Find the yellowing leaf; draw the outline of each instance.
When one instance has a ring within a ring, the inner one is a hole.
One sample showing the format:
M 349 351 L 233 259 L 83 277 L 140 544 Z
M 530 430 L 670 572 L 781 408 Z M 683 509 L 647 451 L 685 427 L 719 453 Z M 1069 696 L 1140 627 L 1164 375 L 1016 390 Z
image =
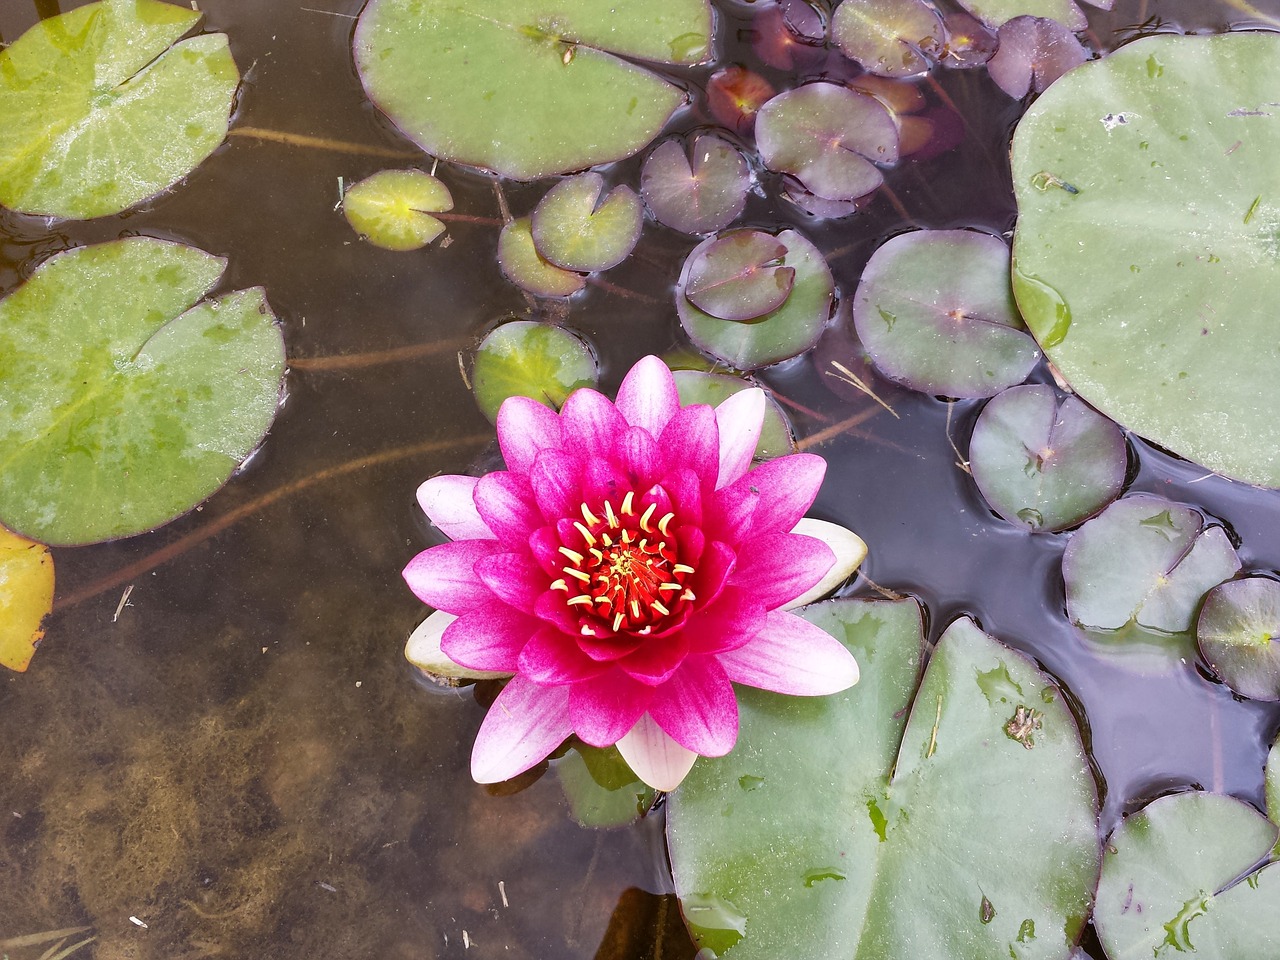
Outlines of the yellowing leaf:
M 25 672 L 38 645 L 44 636 L 43 621 L 52 609 L 54 586 L 54 565 L 48 547 L 0 528 L 0 665 L 18 672 Z

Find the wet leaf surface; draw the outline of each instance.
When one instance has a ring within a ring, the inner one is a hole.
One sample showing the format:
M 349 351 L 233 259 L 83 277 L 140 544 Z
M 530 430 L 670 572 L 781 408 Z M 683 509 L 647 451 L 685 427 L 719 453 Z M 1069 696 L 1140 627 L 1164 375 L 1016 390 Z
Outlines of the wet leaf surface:
M 601 199 L 605 181 L 599 174 L 585 173 L 561 181 L 541 199 L 531 217 L 531 230 L 535 246 L 544 258 L 560 268 L 585 272 L 605 270 L 623 261 L 633 250 L 641 232 L 643 213 L 640 197 L 627 185 L 619 185 Z
M 594 387 L 598 380 L 598 365 L 592 351 L 579 337 L 562 327 L 534 321 L 516 320 L 501 325 L 488 334 L 477 349 L 472 376 L 472 383 L 477 403 L 485 416 L 494 421 L 502 401 L 512 396 L 527 396 L 557 410 L 572 390 L 585 386 Z
M 563 269 L 549 262 L 537 250 L 531 230 L 531 218 L 522 217 L 511 221 L 503 227 L 498 240 L 498 261 L 503 273 L 509 280 L 528 292 L 545 297 L 568 297 L 585 287 L 585 277 L 576 272 Z
M 744 207 L 751 178 L 747 161 L 738 149 L 720 137 L 704 134 L 695 139 L 687 156 L 681 140 L 668 140 L 658 145 L 646 160 L 642 171 L 641 191 L 645 204 L 660 223 L 685 233 L 707 233 L 727 227 L 740 215 Z
M 599 748 L 580 743 L 576 744 L 554 763 L 554 770 L 569 802 L 574 819 L 584 827 L 602 828 L 624 826 L 635 821 L 654 804 L 655 792 L 636 777 L 615 747 Z
M 1032 89 L 1038 95 L 1069 70 L 1085 62 L 1089 54 L 1071 31 L 1055 20 L 1025 16 L 1015 18 L 1000 26 L 997 37 L 998 48 L 987 64 L 988 74 L 1004 92 L 1015 99 L 1023 99 Z
M 437 239 L 446 229 L 445 224 L 429 214 L 452 210 L 453 202 L 447 187 L 440 180 L 420 169 L 381 171 L 351 186 L 343 196 L 343 212 L 350 225 L 372 244 L 389 250 L 402 251 L 417 249 Z
M 704 404 L 716 406 L 735 393 L 759 385 L 749 379 L 697 370 L 675 370 L 673 374 L 682 405 Z M 755 459 L 765 460 L 795 452 L 795 442 L 790 421 L 780 406 L 766 390 L 766 402 L 764 422 L 755 453 Z
M 682 285 L 684 295 L 699 309 L 719 319 L 746 321 L 756 319 L 779 308 L 791 293 L 795 278 L 795 268 L 782 265 L 788 250 L 778 238 L 757 230 L 740 230 L 716 238 L 699 246 L 689 259 L 686 280 Z
M 1218 585 L 1208 592 L 1197 623 L 1197 639 L 1203 656 L 1214 672 L 1236 692 L 1246 697 L 1262 700 L 1280 700 L 1280 582 L 1264 577 L 1247 577 Z
M 26 671 L 39 644 L 44 636 L 43 621 L 52 609 L 54 590 L 54 562 L 47 547 L 0 528 L 0 666 L 18 672 Z
M 1083 30 L 1087 25 L 1083 10 L 1072 0 L 958 0 L 959 4 L 990 27 L 997 27 L 1019 16 L 1031 16 L 1055 20 L 1071 30 Z M 1110 3 L 1094 2 L 1094 6 L 1110 7 Z
M 935 10 L 923 0 L 843 0 L 834 12 L 831 27 L 832 38 L 841 51 L 873 74 L 888 77 L 912 76 L 927 71 L 943 48 L 943 24 Z

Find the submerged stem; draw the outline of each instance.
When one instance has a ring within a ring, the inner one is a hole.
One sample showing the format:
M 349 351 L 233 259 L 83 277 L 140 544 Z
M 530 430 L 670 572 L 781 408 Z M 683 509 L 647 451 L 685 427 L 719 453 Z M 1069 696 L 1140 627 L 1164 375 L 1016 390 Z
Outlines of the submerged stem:
M 227 135 L 287 144 L 293 146 L 337 152 L 395 158 L 419 158 L 423 156 L 422 152 L 374 146 L 329 138 L 325 138 L 249 126 L 231 128 Z
M 318 372 L 356 369 L 390 363 L 408 361 L 439 354 L 455 352 L 474 343 L 473 338 L 458 338 L 411 345 L 380 351 L 312 357 L 297 357 L 289 359 L 289 368 L 296 370 Z

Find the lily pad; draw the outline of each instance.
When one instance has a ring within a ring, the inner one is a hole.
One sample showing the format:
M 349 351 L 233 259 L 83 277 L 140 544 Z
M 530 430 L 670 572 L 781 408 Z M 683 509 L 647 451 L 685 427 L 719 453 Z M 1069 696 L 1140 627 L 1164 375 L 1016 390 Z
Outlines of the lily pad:
M 352 227 L 376 246 L 395 251 L 406 251 L 420 248 L 434 241 L 446 229 L 445 224 L 430 214 L 451 210 L 454 203 L 448 188 L 437 178 L 420 169 L 381 171 L 351 186 L 343 195 L 343 213 Z
M 941 52 L 943 44 L 943 23 L 936 11 L 924 0 L 843 0 L 836 9 L 831 24 L 832 38 L 843 53 L 873 74 L 889 77 L 913 76 L 927 71 Z
M 1074 31 L 1084 30 L 1088 24 L 1082 9 L 1072 0 L 958 0 L 959 4 L 987 25 L 994 28 L 1020 16 L 1031 16 L 1056 20 L 1064 26 Z M 1111 0 L 1089 0 L 1096 6 L 1110 9 Z
M 582 339 L 562 327 L 534 321 L 516 320 L 498 326 L 484 338 L 477 349 L 472 376 L 472 383 L 477 403 L 486 417 L 495 422 L 498 410 L 504 400 L 512 396 L 525 396 L 557 409 L 574 389 L 595 386 L 598 381 L 598 364 L 592 351 Z
M 778 265 L 795 270 L 793 286 L 784 303 L 776 309 L 748 323 L 719 319 L 701 310 L 684 295 L 695 262 L 705 249 L 733 234 L 725 234 L 705 240 L 686 259 L 676 290 L 676 308 L 685 330 L 699 348 L 741 370 L 755 369 L 802 353 L 816 343 L 830 315 L 834 289 L 832 274 L 820 251 L 809 241 L 795 231 L 785 230 L 776 235 L 786 252 Z
M 1013 19 L 1000 26 L 997 37 L 998 48 L 987 64 L 989 75 L 1004 92 L 1015 99 L 1022 99 L 1033 89 L 1038 95 L 1069 70 L 1086 61 L 1088 55 L 1083 46 L 1070 30 L 1055 20 L 1035 17 L 1024 16 Z
M 700 245 L 690 257 L 683 294 L 699 309 L 719 319 L 744 321 L 756 319 L 779 308 L 791 293 L 795 277 L 795 268 L 782 265 L 787 253 L 787 247 L 774 236 L 757 230 L 739 230 Z
M 43 621 L 51 611 L 54 593 L 54 563 L 49 550 L 46 546 L 0 528 L 0 666 L 18 672 L 25 672 L 44 634 Z
M 531 216 L 531 232 L 536 249 L 546 260 L 563 269 L 587 272 L 605 270 L 620 263 L 631 253 L 641 233 L 643 213 L 640 199 L 630 187 L 618 185 L 601 201 L 604 178 L 597 173 L 585 173 L 561 181 L 542 198 Z
M 1196 792 L 1159 798 L 1128 818 L 1111 834 L 1104 857 L 1095 913 L 1095 925 L 1109 960 L 1146 960 L 1192 954 L 1200 960 L 1265 960 L 1280 953 L 1280 866 L 1272 864 L 1241 877 L 1270 852 L 1277 836 L 1277 828 L 1249 805 L 1228 796 Z
M 1061 78 L 1027 111 L 1014 136 L 1012 169 L 1019 211 L 1014 244 L 1014 288 L 1023 316 L 1052 361 L 1074 390 L 1107 416 L 1166 448 L 1224 475 L 1280 487 L 1280 418 L 1274 417 L 1271 386 L 1280 376 L 1280 343 L 1274 335 L 1274 305 L 1280 298 L 1280 206 L 1274 162 L 1280 148 L 1276 91 L 1280 88 L 1280 37 L 1259 32 L 1214 36 L 1159 36 L 1138 40 Z
M 999 238 L 966 230 L 916 231 L 894 237 L 876 250 L 864 269 L 852 306 L 857 335 L 883 374 L 922 392 L 964 398 L 989 397 L 1024 380 L 1041 356 L 1033 340 L 1023 330 L 1009 284 L 1009 249 Z
M 202 17 L 197 11 L 157 0 L 102 0 L 38 22 L 0 55 L 0 203 L 23 213 L 81 219 L 116 214 L 173 185 L 201 163 L 225 138 L 239 76 L 224 34 L 208 34 L 179 41 Z
M 1265 793 L 1267 813 L 1273 824 L 1280 823 L 1280 737 L 1277 737 L 1269 752 L 1265 768 Z M 1273 850 L 1273 857 L 1280 857 L 1280 837 L 1278 837 L 1276 846 Z
M 753 130 L 756 116 L 761 106 L 776 94 L 775 88 L 762 76 L 740 65 L 732 64 L 715 72 L 708 78 L 706 86 L 706 107 L 715 120 L 741 135 L 748 136 Z
M 922 636 L 920 608 L 914 601 L 837 600 L 808 608 L 804 615 L 846 644 L 865 667 L 860 685 L 840 695 L 808 699 L 741 690 L 739 743 L 726 758 L 700 760 L 669 804 L 668 839 L 676 883 L 687 921 L 700 945 L 739 960 L 856 958 L 860 960 L 957 960 L 1014 955 L 1025 960 L 1067 960 L 1085 924 L 1100 855 L 1096 832 L 1096 793 L 1078 730 L 1059 692 L 1028 659 L 986 636 L 968 619 L 951 624 L 937 645 L 915 696 Z
M 604 5 L 594 0 L 495 0 L 478 7 L 467 0 L 370 0 L 359 18 L 354 37 L 354 59 L 367 94 L 407 136 L 432 155 L 520 179 L 537 179 L 625 158 L 647 146 L 685 99 L 684 91 L 630 60 L 683 65 L 699 63 L 711 55 L 711 10 L 706 0 L 617 0 Z
M 578 273 L 560 268 L 549 262 L 538 252 L 531 231 L 530 217 L 521 217 L 506 223 L 500 233 L 498 243 L 498 261 L 503 274 L 519 287 L 538 296 L 555 297 L 569 297 L 585 287 L 585 277 Z
M 1053 388 L 1043 385 L 1023 385 L 1006 390 L 989 401 L 976 421 L 969 447 L 970 464 L 974 479 L 987 502 L 1005 519 L 1033 530 L 1061 530 L 1081 522 L 1115 499 L 1122 489 L 1127 463 L 1126 441 L 1118 427 L 1073 396 L 1059 400 Z
M 641 179 L 641 196 L 656 219 L 665 225 L 685 233 L 709 233 L 726 227 L 742 213 L 750 183 L 750 172 L 746 159 L 733 145 L 714 135 L 706 134 L 696 138 L 687 157 L 680 140 L 667 140 L 657 146 L 644 163 Z
M 277 411 L 284 360 L 283 337 L 260 287 L 198 302 L 221 277 L 226 261 L 194 248 L 143 237 L 77 248 L 50 258 L 0 304 L 0 451 L 0 522 L 32 538 L 54 545 L 93 542 L 149 531 L 188 510 L 219 488 L 260 442 Z
M 461 666 L 444 654 L 441 648 L 441 639 L 444 631 L 458 617 L 436 609 L 410 634 L 405 649 L 405 657 L 419 672 L 423 679 L 437 686 L 446 687 L 456 687 L 472 681 L 491 679 L 508 679 L 513 675 L 509 673 L 475 670 Z
M 675 370 L 673 374 L 682 406 L 698 404 L 717 406 L 734 393 L 760 385 L 744 378 L 695 370 Z M 767 460 L 795 452 L 795 441 L 789 419 L 767 389 L 764 421 L 754 456 L 758 460 Z
M 1280 700 L 1280 582 L 1267 578 L 1254 576 L 1222 583 L 1208 592 L 1197 623 L 1197 637 L 1201 652 L 1213 671 L 1237 693 L 1256 700 Z
M 637 778 L 615 747 L 597 748 L 576 742 L 573 747 L 554 763 L 554 769 L 567 798 L 574 818 L 582 827 L 603 828 L 623 826 L 636 820 L 654 804 L 656 792 Z
M 954 69 L 970 69 L 987 63 L 998 49 L 997 38 L 978 20 L 965 12 L 957 11 L 944 16 L 945 46 L 940 61 L 943 66 Z
M 835 83 L 815 82 L 777 95 L 760 109 L 756 123 L 756 139 L 761 158 L 769 169 L 796 177 L 806 189 L 821 198 L 833 200 L 852 200 L 877 190 L 884 178 L 876 163 L 892 164 L 898 160 L 898 131 L 891 114 L 876 98 Z

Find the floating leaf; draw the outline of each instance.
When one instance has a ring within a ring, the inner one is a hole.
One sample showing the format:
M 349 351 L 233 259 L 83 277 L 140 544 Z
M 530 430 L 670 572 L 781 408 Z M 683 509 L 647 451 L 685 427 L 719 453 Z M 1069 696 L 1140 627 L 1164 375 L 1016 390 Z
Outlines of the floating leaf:
M 156 0 L 103 0 L 38 22 L 0 55 L 0 203 L 23 213 L 72 218 L 90 218 L 118 213 L 175 184 L 204 160 L 225 138 L 239 76 L 224 34 L 207 34 L 179 41 L 200 19 L 199 12 Z
M 663 224 L 686 233 L 706 233 L 725 228 L 742 213 L 750 183 L 750 171 L 746 160 L 738 150 L 722 138 L 712 135 L 702 135 L 695 139 L 688 158 L 679 140 L 668 140 L 659 145 L 646 160 L 642 172 L 641 193 L 652 214 Z
M 1274 305 L 1280 298 L 1280 194 L 1276 189 L 1275 158 L 1280 152 L 1276 90 L 1280 89 L 1280 37 L 1258 32 L 1218 36 L 1160 36 L 1134 41 L 1099 61 L 1083 65 L 1058 81 L 1026 113 L 1013 140 L 1013 173 L 1019 211 L 1014 245 L 1015 293 L 1028 324 L 1071 387 L 1101 412 L 1143 436 L 1218 473 L 1280 487 L 1280 418 L 1275 416 L 1271 386 L 1280 376 L 1280 352 L 1274 351 Z
M 687 920 L 700 945 L 741 960 L 856 958 L 860 960 L 958 960 L 1015 955 L 1023 960 L 1066 960 L 1083 928 L 1099 860 L 1095 787 L 1076 725 L 1059 693 L 1025 657 L 992 640 L 966 619 L 952 624 L 936 646 L 913 704 L 922 638 L 920 609 L 914 601 L 838 600 L 809 607 L 804 615 L 843 641 L 865 667 L 860 685 L 838 695 L 808 699 L 741 690 L 739 743 L 724 759 L 701 759 L 669 803 L 668 840 L 676 884 Z
M 942 50 L 943 24 L 935 10 L 924 0 L 843 0 L 836 9 L 831 24 L 832 38 L 843 53 L 874 74 L 887 77 L 910 76 L 926 72 Z
M 1279 735 L 1269 751 L 1265 769 L 1265 793 L 1267 813 L 1273 824 L 1280 823 L 1280 737 Z M 1273 857 L 1280 857 L 1280 837 L 1273 851 Z
M 764 63 L 783 71 L 800 71 L 823 60 L 826 54 L 822 48 L 826 40 L 827 27 L 823 16 L 806 0 L 781 0 L 760 5 L 754 15 L 752 25 L 753 49 Z
M 998 33 L 998 48 L 987 64 L 989 75 L 1005 93 L 1019 100 L 1033 89 L 1038 94 L 1072 68 L 1084 62 L 1088 56 L 1083 46 L 1071 31 L 1055 20 L 1024 16 L 1015 18 L 1000 26 Z
M 1006 390 L 989 401 L 976 421 L 969 447 L 969 458 L 974 479 L 987 502 L 1005 519 L 1033 530 L 1060 530 L 1075 525 L 1095 513 L 1117 497 L 1122 489 L 1127 463 L 1127 447 L 1120 429 L 1076 398 L 1067 397 L 1060 402 L 1053 388 L 1045 385 L 1023 385 Z
M 532 234 L 530 217 L 523 217 L 508 222 L 500 232 L 498 244 L 498 261 L 504 275 L 522 289 L 539 296 L 566 297 L 578 292 L 585 286 L 585 279 L 581 274 L 563 269 L 549 262 L 537 251 Z
M 196 249 L 149 238 L 134 238 L 70 250 L 43 262 L 30 279 L 0 303 L 0 427 L 0 521 L 34 539 L 55 544 L 93 542 L 147 531 L 190 509 L 222 485 L 261 440 L 276 413 L 284 360 L 283 337 L 259 287 L 197 303 L 221 277 L 226 261 Z
M 598 380 L 598 366 L 592 351 L 578 336 L 559 326 L 533 321 L 515 320 L 501 325 L 487 335 L 477 349 L 472 377 L 474 391 L 480 410 L 493 422 L 503 401 L 512 395 L 529 397 L 557 409 L 574 389 L 585 386 L 594 387 Z
M 674 370 L 674 377 L 682 405 L 703 404 L 717 406 L 733 394 L 759 385 L 747 379 L 697 370 Z M 766 460 L 795 452 L 795 443 L 789 419 L 767 390 L 764 422 L 755 453 L 755 459 Z
M 761 106 L 775 95 L 776 91 L 770 83 L 758 74 L 739 65 L 734 64 L 716 71 L 708 78 L 706 91 L 707 109 L 718 122 L 744 136 L 749 135 L 754 127 L 755 118 Z
M 761 108 L 756 121 L 756 141 L 762 159 L 769 169 L 795 176 L 809 191 L 822 198 L 834 200 L 852 200 L 874 191 L 884 180 L 875 163 L 893 164 L 898 158 L 898 131 L 891 114 L 876 98 L 837 84 L 816 82 L 779 94 Z
M 975 18 L 964 12 L 955 12 L 944 16 L 945 48 L 940 60 L 943 66 L 955 69 L 968 69 L 980 66 L 988 62 L 997 50 L 998 44 L 996 37 Z
M 643 213 L 640 199 L 630 187 L 618 185 L 601 201 L 604 179 L 597 173 L 585 173 L 561 181 L 542 198 L 531 216 L 531 230 L 534 244 L 539 254 L 553 264 L 564 269 L 586 272 L 605 270 L 620 263 L 631 253 L 641 233 Z
M 676 305 L 683 327 L 698 347 L 740 369 L 755 369 L 799 354 L 813 346 L 829 318 L 835 284 L 824 258 L 813 244 L 796 232 L 785 230 L 776 236 L 787 251 L 779 265 L 795 270 L 791 293 L 779 308 L 750 323 L 721 320 L 706 313 L 690 302 L 683 292 L 689 280 L 691 265 L 705 248 L 731 234 L 726 234 L 703 241 L 686 260 L 677 286 Z
M 631 156 L 650 142 L 685 98 L 682 90 L 628 60 L 690 65 L 705 60 L 711 53 L 711 12 L 706 0 L 615 0 L 606 5 L 593 0 L 507 0 L 478 7 L 464 0 L 370 0 L 360 17 L 354 36 L 354 59 L 367 94 L 407 136 L 429 153 L 447 160 L 487 168 L 505 176 L 533 180 Z
M 574 819 L 583 827 L 600 828 L 623 826 L 636 820 L 653 805 L 656 793 L 637 778 L 615 747 L 598 748 L 575 742 L 573 747 L 554 763 L 554 770 L 569 802 Z
M 1280 866 L 1272 864 L 1241 877 L 1270 852 L 1277 835 L 1276 827 L 1250 806 L 1229 796 L 1195 792 L 1162 797 L 1126 819 L 1112 834 L 1106 846 L 1093 921 L 1109 960 L 1147 960 L 1192 954 L 1200 960 L 1265 960 L 1280 951 Z
M 44 637 L 43 622 L 52 609 L 54 590 L 54 563 L 47 547 L 0 528 L 0 666 L 19 672 L 26 671 L 38 645 Z
M 395 251 L 405 251 L 417 249 L 434 241 L 445 229 L 445 224 L 429 214 L 451 210 L 454 203 L 448 188 L 437 178 L 421 170 L 408 169 L 381 171 L 351 186 L 343 195 L 343 213 L 352 227 L 376 246 Z
M 1264 577 L 1247 577 L 1220 584 L 1208 592 L 1197 624 L 1197 639 L 1203 656 L 1215 673 L 1240 695 L 1259 700 L 1280 700 L 1280 582 Z
M 776 237 L 758 230 L 739 230 L 714 239 L 699 246 L 690 257 L 680 290 L 696 307 L 719 319 L 744 321 L 756 319 L 779 308 L 791 293 L 795 277 L 795 268 L 782 265 L 787 253 L 787 247 Z
M 1072 0 L 958 0 L 959 4 L 990 27 L 997 27 L 1019 16 L 1029 16 L 1052 19 L 1073 31 L 1084 30 L 1088 24 L 1080 7 Z M 1090 0 L 1093 5 L 1110 9 L 1110 0 Z
M 998 237 L 962 230 L 912 232 L 894 237 L 881 246 L 866 264 L 854 298 L 853 313 L 858 336 L 882 373 L 920 391 L 954 397 L 988 397 L 1024 380 L 1040 357 L 1034 341 L 1023 331 L 1009 284 L 1009 249 Z

